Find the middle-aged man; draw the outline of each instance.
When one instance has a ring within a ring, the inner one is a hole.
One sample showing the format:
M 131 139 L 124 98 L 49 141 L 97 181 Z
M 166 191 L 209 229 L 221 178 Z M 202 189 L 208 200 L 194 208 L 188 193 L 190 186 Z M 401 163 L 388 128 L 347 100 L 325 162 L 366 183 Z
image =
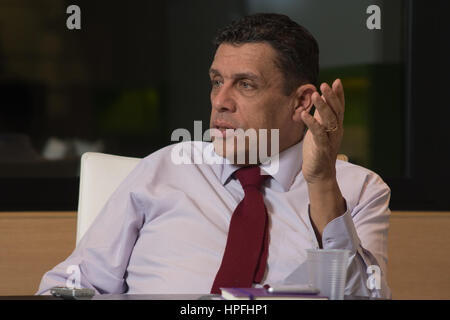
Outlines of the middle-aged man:
M 240 19 L 220 31 L 215 40 L 217 48 L 209 73 L 212 85 L 210 97 L 212 106 L 210 128 L 220 132 L 213 135 L 213 142 L 180 142 L 166 147 L 144 158 L 113 194 L 72 254 L 43 277 L 38 294 L 47 293 L 52 286 L 64 286 L 74 266 L 80 270 L 80 286 L 94 289 L 98 293 L 219 293 L 221 287 L 244 287 L 285 283 L 304 266 L 307 248 L 348 249 L 350 253 L 345 294 L 390 297 L 390 291 L 386 282 L 387 248 L 390 190 L 378 175 L 367 169 L 336 159 L 343 135 L 344 97 L 343 85 L 339 79 L 330 86 L 323 83 L 318 94 L 315 86 L 318 73 L 318 46 L 311 34 L 286 16 L 274 14 L 257 14 Z M 231 142 L 236 142 L 235 129 L 278 129 L 278 151 L 268 145 L 270 159 L 277 157 L 278 170 L 268 170 L 269 163 L 257 158 L 259 166 L 249 163 L 249 136 L 241 149 Z M 236 155 L 243 152 L 246 157 L 243 163 L 226 161 L 180 164 L 173 160 L 173 149 L 180 146 L 193 158 L 196 150 L 215 159 L 236 159 Z M 379 284 L 370 286 L 368 269 L 381 271 Z M 313 116 L 309 112 L 314 104 L 316 110 Z

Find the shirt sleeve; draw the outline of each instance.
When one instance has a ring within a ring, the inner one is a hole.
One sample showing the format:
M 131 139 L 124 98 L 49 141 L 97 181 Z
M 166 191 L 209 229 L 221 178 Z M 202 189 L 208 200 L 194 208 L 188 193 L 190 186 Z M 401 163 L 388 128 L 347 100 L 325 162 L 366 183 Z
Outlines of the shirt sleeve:
M 365 185 L 360 195 L 358 203 L 351 208 L 347 202 L 347 212 L 328 223 L 323 232 L 322 243 L 324 249 L 346 249 L 350 251 L 347 273 L 345 295 L 364 296 L 379 298 L 391 298 L 391 293 L 386 281 L 387 257 L 387 239 L 390 211 L 388 207 L 390 198 L 390 189 L 378 176 L 374 175 L 366 180 Z
M 140 229 L 144 222 L 144 212 L 143 207 L 140 203 L 136 194 L 132 192 L 134 181 L 142 173 L 138 166 L 125 180 L 113 194 L 70 256 L 51 270 L 44 274 L 36 294 L 48 294 L 50 289 L 55 286 L 76 286 L 94 289 L 96 294 L 115 293 L 124 293 L 128 290 L 125 279 L 126 271 L 130 257 Z

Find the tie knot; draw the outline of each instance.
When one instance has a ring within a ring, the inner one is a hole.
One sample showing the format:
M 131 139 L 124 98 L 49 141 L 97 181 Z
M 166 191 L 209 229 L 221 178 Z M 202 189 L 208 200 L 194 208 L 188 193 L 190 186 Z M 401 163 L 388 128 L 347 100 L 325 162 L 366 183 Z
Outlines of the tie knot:
M 248 187 L 249 187 L 253 186 L 259 190 L 261 187 L 263 183 L 268 176 L 269 175 L 261 175 L 261 169 L 257 166 L 252 166 L 248 167 L 245 167 L 238 170 L 234 173 L 240 182 L 244 190 Z

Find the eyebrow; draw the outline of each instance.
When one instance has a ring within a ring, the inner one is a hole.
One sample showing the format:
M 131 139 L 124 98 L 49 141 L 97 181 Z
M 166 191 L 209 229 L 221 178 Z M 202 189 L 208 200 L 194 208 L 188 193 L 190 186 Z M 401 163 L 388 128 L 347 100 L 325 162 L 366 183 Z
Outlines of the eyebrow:
M 244 72 L 240 73 L 234 74 L 232 76 L 233 79 L 243 79 L 243 78 L 252 80 L 256 80 L 260 78 L 260 77 L 253 73 L 249 72 Z M 211 68 L 209 71 L 210 74 L 217 75 L 221 75 L 219 71 L 215 69 Z

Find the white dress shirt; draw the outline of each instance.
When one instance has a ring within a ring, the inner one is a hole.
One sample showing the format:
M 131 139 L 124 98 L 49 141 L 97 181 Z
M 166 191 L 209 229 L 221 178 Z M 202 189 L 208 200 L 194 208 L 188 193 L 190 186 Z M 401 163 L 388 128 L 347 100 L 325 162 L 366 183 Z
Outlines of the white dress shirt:
M 218 160 L 212 143 L 195 141 L 170 145 L 144 158 L 113 194 L 71 255 L 64 261 L 44 275 L 37 294 L 47 293 L 51 287 L 65 284 L 72 271 L 69 266 L 79 266 L 81 287 L 94 288 L 97 293 L 128 293 L 133 294 L 166 293 L 209 293 L 221 263 L 227 240 L 227 234 L 232 213 L 244 196 L 244 192 L 238 180 L 232 174 L 238 167 L 231 164 L 177 164 L 170 160 L 174 146 L 183 149 L 193 159 L 192 148 Z M 329 223 L 325 228 L 322 237 L 323 249 L 347 249 L 351 251 L 349 262 L 345 294 L 384 297 L 390 298 L 391 294 L 386 282 L 387 250 L 387 238 L 390 212 L 389 208 L 390 190 L 378 175 L 368 169 L 338 160 L 336 164 L 337 180 L 347 206 L 347 212 Z M 266 273 L 261 284 L 276 284 L 293 282 L 305 276 L 306 249 L 319 247 L 310 221 L 307 184 L 301 171 L 302 163 L 302 141 L 279 154 L 279 170 L 264 182 L 262 191 L 269 218 L 270 235 Z M 381 270 L 381 289 L 369 289 L 367 285 L 369 275 L 366 268 L 371 265 L 378 265 Z

